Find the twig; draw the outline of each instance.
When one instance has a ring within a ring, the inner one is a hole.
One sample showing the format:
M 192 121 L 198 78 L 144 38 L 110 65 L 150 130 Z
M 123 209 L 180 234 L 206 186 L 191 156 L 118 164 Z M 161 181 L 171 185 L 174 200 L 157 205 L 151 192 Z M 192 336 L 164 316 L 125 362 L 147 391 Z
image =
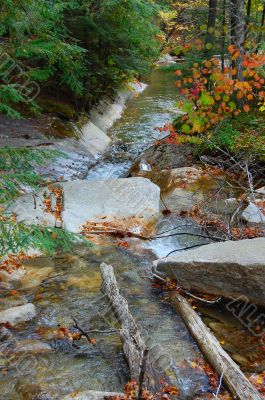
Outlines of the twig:
M 106 334 L 110 333 L 119 332 L 119 329 L 114 329 L 104 330 L 100 330 L 95 329 L 91 330 L 85 332 L 88 334 L 91 333 L 99 333 Z
M 231 228 L 235 217 L 241 209 L 244 203 L 244 201 L 241 201 L 231 216 L 228 224 L 228 232 L 231 238 L 232 235 L 231 234 Z
M 212 395 L 217 399 L 218 399 L 218 396 L 220 392 L 222 384 L 223 376 L 224 376 L 224 372 L 222 372 L 219 383 L 216 393 Z
M 83 336 L 87 338 L 88 342 L 92 344 L 94 347 L 95 345 L 95 344 L 88 334 L 88 332 L 84 331 L 78 324 L 77 320 L 73 317 L 72 317 L 75 324 L 74 325 L 74 326 Z
M 188 226 L 194 227 L 194 224 L 187 224 L 183 225 L 184 224 L 180 225 L 179 225 L 172 228 L 158 233 L 158 235 L 162 235 L 166 233 L 168 233 L 176 229 L 185 227 L 190 227 Z
M 188 250 L 194 248 L 200 247 L 208 244 L 212 244 L 210 243 L 202 243 L 204 244 L 200 244 L 186 247 L 174 250 L 167 254 L 166 257 L 168 257 L 172 254 L 176 252 L 184 250 Z
M 184 235 L 193 236 L 209 239 L 217 241 L 225 241 L 221 238 L 220 238 L 212 236 L 205 235 L 193 233 L 183 232 L 178 232 L 176 233 L 164 236 L 154 236 L 149 238 L 149 240 L 153 240 L 161 238 L 168 238 L 168 237 Z
M 218 298 L 212 301 L 204 299 L 194 295 L 191 293 L 183 289 L 181 289 L 182 292 L 191 297 L 202 302 L 209 304 L 215 304 L 219 302 L 222 298 L 223 297 L 218 297 Z M 158 275 L 154 273 L 153 274 L 153 278 L 157 279 L 166 284 L 167 283 L 166 279 L 165 279 Z
M 189 292 L 185 290 L 183 290 L 184 293 L 189 296 L 199 301 L 209 304 L 215 304 L 221 301 L 222 297 L 218 297 L 217 299 L 210 301 L 212 300 L 207 300 L 192 294 L 192 293 Z
M 160 197 L 162 202 L 164 206 L 166 211 L 170 211 L 165 203 L 164 199 L 163 198 L 161 193 Z

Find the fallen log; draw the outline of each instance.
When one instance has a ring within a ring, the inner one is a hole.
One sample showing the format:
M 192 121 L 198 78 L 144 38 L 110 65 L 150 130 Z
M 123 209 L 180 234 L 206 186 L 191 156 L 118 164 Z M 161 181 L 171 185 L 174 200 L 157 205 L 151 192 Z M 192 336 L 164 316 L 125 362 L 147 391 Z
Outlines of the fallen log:
M 175 292 L 170 295 L 170 300 L 173 307 L 183 319 L 190 332 L 198 344 L 201 350 L 208 360 L 216 372 L 223 376 L 224 381 L 234 397 L 240 400 L 262 400 L 262 398 L 257 390 L 249 381 L 242 372 L 238 366 L 223 349 L 215 337 L 204 323 L 197 313 L 193 309 L 184 297 Z
M 110 303 L 111 307 L 121 326 L 120 332 L 120 336 L 123 346 L 123 351 L 129 367 L 130 375 L 131 379 L 138 382 L 143 362 L 143 357 L 146 349 L 139 330 L 132 315 L 129 310 L 128 303 L 124 297 L 120 294 L 119 290 L 112 266 L 102 263 L 100 267 L 102 278 L 102 285 L 101 290 L 106 296 Z

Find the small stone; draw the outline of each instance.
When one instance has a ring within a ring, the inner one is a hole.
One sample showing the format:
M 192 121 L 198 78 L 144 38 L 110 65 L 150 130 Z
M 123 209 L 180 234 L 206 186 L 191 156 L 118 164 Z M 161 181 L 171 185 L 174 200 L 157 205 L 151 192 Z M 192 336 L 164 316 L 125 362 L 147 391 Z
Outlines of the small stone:
M 260 194 L 265 195 L 265 186 L 262 187 L 256 190 L 256 192 Z
M 18 268 L 12 271 L 0 270 L 0 280 L 3 282 L 12 282 L 20 280 L 23 276 L 24 276 L 25 272 L 24 268 Z
M 250 223 L 260 224 L 265 223 L 265 216 L 258 206 L 256 204 L 252 203 L 250 203 L 247 208 L 243 211 L 242 216 L 244 220 Z
M 31 303 L 29 303 L 24 305 L 10 308 L 1 312 L 0 313 L 0 323 L 5 324 L 5 323 L 9 323 L 13 325 L 17 324 L 17 323 L 29 321 L 35 317 L 36 315 L 36 310 L 35 306 Z

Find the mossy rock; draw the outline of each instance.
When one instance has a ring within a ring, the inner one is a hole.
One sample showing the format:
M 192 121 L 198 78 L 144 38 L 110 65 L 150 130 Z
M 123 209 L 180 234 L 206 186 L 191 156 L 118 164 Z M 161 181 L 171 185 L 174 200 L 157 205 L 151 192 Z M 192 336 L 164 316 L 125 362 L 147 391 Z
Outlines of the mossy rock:
M 44 100 L 39 100 L 39 103 L 42 108 L 44 112 L 49 113 L 56 114 L 69 120 L 72 119 L 76 118 L 78 114 L 77 110 L 72 106 L 69 104 L 51 99 L 46 99 Z

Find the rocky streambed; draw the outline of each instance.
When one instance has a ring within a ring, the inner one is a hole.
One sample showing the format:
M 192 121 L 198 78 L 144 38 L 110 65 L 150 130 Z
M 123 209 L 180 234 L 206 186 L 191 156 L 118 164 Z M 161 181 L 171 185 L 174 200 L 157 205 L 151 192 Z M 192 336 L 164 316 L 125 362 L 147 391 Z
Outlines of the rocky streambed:
M 121 391 L 128 378 L 128 369 L 123 356 L 116 318 L 100 290 L 101 280 L 99 265 L 103 262 L 113 265 L 120 288 L 150 350 L 152 365 L 158 380 L 160 376 L 179 388 L 179 399 L 207 399 L 213 391 L 206 372 L 201 366 L 204 362 L 201 353 L 181 319 L 171 308 L 160 286 L 152 286 L 152 264 L 158 258 L 164 258 L 174 250 L 213 243 L 210 236 L 203 235 L 197 221 L 187 213 L 200 202 L 205 202 L 212 213 L 220 212 L 224 220 L 230 218 L 236 207 L 237 190 L 230 188 L 211 201 L 212 195 L 219 188 L 221 175 L 213 173 L 205 180 L 205 168 L 194 159 L 190 147 L 152 146 L 155 139 L 162 139 L 165 134 L 155 129 L 170 121 L 176 112 L 173 106 L 176 94 L 172 75 L 156 70 L 150 76 L 148 86 L 142 94 L 132 97 L 123 115 L 125 94 L 118 105 L 105 101 L 93 112 L 80 140 L 70 139 L 52 142 L 51 147 L 66 148 L 69 159 L 62 157 L 56 164 L 48 165 L 44 173 L 51 178 L 64 177 L 64 182 L 54 185 L 61 188 L 62 213 L 59 218 L 54 213 L 59 193 L 48 189 L 22 196 L 12 207 L 19 219 L 29 223 L 38 223 L 65 228 L 72 232 L 85 232 L 91 243 L 90 247 L 77 243 L 71 254 L 59 254 L 55 257 L 40 257 L 27 260 L 7 271 L 0 271 L 1 283 L 0 321 L 2 325 L 1 331 L 0 388 L 5 400 L 47 398 L 62 399 L 75 398 L 90 399 L 92 395 L 87 391 Z M 263 370 L 263 359 L 258 351 L 263 336 L 254 334 L 245 324 L 224 305 L 220 308 L 203 304 L 201 312 L 206 322 L 245 372 L 254 374 Z M 180 261 L 163 259 L 158 264 L 156 273 L 176 274 L 173 264 L 184 266 L 185 253 L 178 253 Z M 92 341 L 79 337 L 74 318 L 83 330 L 90 331 Z M 207 270 L 200 285 L 187 285 L 186 289 L 203 289 L 207 283 Z M 259 257 L 260 276 L 258 284 L 261 289 L 264 281 L 262 253 Z M 214 255 L 207 261 L 203 256 L 199 263 L 208 262 L 214 266 L 216 260 Z M 238 283 L 236 296 L 240 295 L 240 286 L 243 292 L 246 279 Z M 48 211 L 44 200 L 50 195 L 51 207 Z M 109 123 L 113 116 L 120 117 L 110 129 Z M 248 288 L 250 293 L 255 287 L 255 278 Z M 243 342 L 249 343 L 242 355 Z M 263 238 L 258 247 L 264 251 Z M 239 252 L 243 258 L 244 245 Z M 236 343 L 237 336 L 245 338 Z M 179 272 L 178 280 L 184 273 Z M 233 260 L 238 266 L 239 260 Z

